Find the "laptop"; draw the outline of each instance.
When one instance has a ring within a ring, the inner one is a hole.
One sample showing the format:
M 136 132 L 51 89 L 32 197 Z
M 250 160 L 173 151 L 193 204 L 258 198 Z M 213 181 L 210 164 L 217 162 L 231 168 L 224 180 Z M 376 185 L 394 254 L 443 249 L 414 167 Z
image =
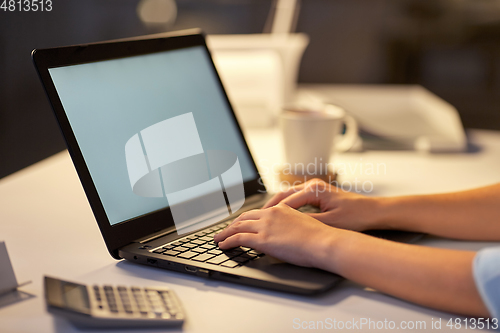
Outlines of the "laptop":
M 99 43 L 34 50 L 32 58 L 53 109 L 79 177 L 109 252 L 113 258 L 203 277 L 299 294 L 316 294 L 331 288 L 343 280 L 340 276 L 322 270 L 292 265 L 249 248 L 240 247 L 226 251 L 220 250 L 213 240 L 213 235 L 221 230 L 243 211 L 261 207 L 269 198 L 205 43 L 205 37 L 198 29 L 180 32 Z

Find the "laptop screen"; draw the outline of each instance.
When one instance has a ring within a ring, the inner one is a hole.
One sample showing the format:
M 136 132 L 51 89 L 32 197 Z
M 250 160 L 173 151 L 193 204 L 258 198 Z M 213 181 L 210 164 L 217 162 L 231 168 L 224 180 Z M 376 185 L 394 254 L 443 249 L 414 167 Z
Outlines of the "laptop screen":
M 214 71 L 208 53 L 202 45 L 174 50 L 110 60 L 53 68 L 49 71 L 109 221 L 113 225 L 160 209 L 191 200 L 213 188 L 206 179 L 219 178 L 229 197 L 228 188 L 241 179 L 244 182 L 258 177 L 250 156 Z M 222 174 L 223 164 L 240 166 Z

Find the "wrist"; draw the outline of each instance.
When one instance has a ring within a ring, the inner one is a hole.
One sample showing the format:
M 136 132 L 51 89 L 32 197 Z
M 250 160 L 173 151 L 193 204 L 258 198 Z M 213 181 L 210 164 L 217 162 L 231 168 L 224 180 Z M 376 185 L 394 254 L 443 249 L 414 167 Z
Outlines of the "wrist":
M 348 230 L 325 226 L 325 230 L 320 236 L 314 244 L 312 248 L 314 249 L 310 256 L 311 260 L 311 266 L 339 274 L 340 268 L 340 263 L 342 259 L 342 256 L 349 244 L 349 240 L 356 232 Z
M 359 227 L 352 229 L 355 230 L 360 231 L 378 229 L 387 229 L 387 226 L 385 224 L 387 220 L 386 217 L 388 204 L 387 198 L 381 197 L 359 197 L 355 203 L 355 207 L 359 207 L 356 212 L 355 220 L 357 220 L 359 224 Z
M 396 229 L 396 226 L 391 223 L 394 209 L 397 205 L 397 201 L 396 198 L 388 197 L 376 197 L 372 198 L 369 198 L 373 200 L 372 205 L 371 215 L 369 220 L 370 222 L 370 229 Z

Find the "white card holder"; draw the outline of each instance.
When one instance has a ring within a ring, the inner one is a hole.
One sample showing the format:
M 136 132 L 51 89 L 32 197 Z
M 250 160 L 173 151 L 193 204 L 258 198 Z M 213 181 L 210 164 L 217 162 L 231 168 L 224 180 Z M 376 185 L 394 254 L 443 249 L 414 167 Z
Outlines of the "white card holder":
M 0 241 L 0 297 L 3 295 L 12 291 L 31 282 L 31 281 L 24 282 L 20 284 L 17 281 L 10 259 L 7 250 L 6 245 L 4 241 Z

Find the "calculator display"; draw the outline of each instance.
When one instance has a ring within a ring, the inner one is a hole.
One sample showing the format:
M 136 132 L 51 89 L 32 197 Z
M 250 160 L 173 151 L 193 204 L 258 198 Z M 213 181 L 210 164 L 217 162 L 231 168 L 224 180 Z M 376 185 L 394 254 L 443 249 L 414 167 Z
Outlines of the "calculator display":
M 87 312 L 90 310 L 89 299 L 86 286 L 72 283 L 65 282 L 62 287 L 62 293 L 63 299 L 67 307 L 79 312 Z

